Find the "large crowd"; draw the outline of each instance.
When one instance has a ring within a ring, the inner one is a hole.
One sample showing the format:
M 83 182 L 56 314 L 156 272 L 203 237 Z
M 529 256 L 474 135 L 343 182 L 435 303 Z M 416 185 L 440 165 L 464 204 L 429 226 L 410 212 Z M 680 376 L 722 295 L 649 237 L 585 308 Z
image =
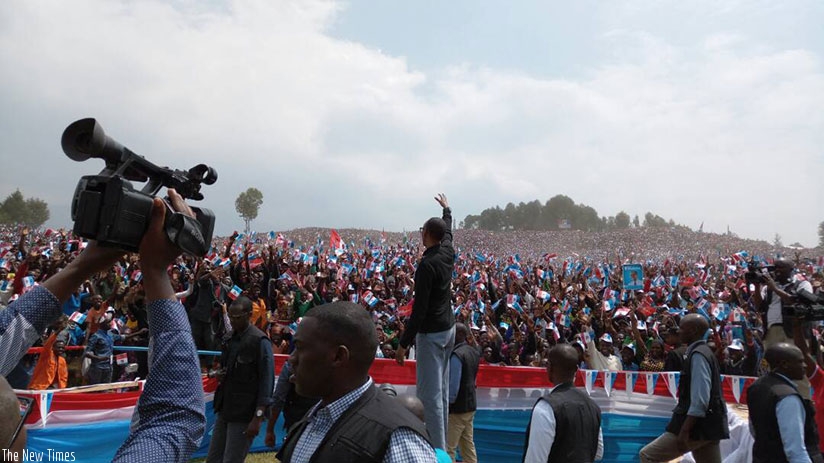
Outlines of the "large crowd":
M 820 261 L 810 254 L 728 236 L 675 229 L 634 228 L 604 233 L 455 230 L 456 258 L 452 282 L 455 319 L 471 327 L 471 341 L 481 346 L 485 364 L 544 367 L 548 350 L 557 343 L 569 342 L 579 350 L 581 367 L 595 369 L 658 371 L 680 371 L 684 348 L 677 335 L 678 320 L 686 313 L 704 314 L 714 330 L 710 342 L 726 374 L 756 376 L 762 373 L 764 325 L 753 295 L 756 286 L 746 283 L 745 273 L 754 267 L 768 266 L 781 254 L 796 263 L 795 279 L 808 281 L 817 293 L 824 278 Z M 390 233 L 356 230 L 301 229 L 289 232 L 240 234 L 214 239 L 212 250 L 203 260 L 184 256 L 168 269 L 174 286 L 189 315 L 198 349 L 216 351 L 229 329 L 226 307 L 241 294 L 253 300 L 252 323 L 270 336 L 274 353 L 287 354 L 292 350 L 292 337 L 301 318 L 314 306 L 340 300 L 355 301 L 371 313 L 381 344 L 376 356 L 394 359 L 414 295 L 414 273 L 421 254 L 418 232 Z M 47 376 L 50 368 L 35 368 L 37 356 L 27 356 L 9 378 L 13 386 L 43 388 L 146 377 L 147 360 L 144 352 L 113 352 L 114 345 L 147 346 L 149 330 L 138 260 L 127 256 L 111 269 L 87 281 L 63 304 L 64 316 L 43 334 L 42 345 L 61 354 L 49 357 L 53 363 L 68 355 L 65 378 Z M 67 265 L 86 245 L 67 230 L 30 230 L 24 227 L 6 227 L 0 230 L 0 309 Z M 632 263 L 643 265 L 643 289 L 625 290 L 621 266 Z M 217 357 L 201 356 L 204 373 Z

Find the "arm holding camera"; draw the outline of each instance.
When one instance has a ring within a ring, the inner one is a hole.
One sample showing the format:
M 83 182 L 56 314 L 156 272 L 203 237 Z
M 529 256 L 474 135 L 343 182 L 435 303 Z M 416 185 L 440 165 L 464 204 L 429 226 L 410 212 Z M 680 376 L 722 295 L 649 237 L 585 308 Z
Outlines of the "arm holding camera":
M 130 435 L 117 452 L 113 461 L 120 462 L 143 461 L 187 461 L 198 446 L 205 428 L 205 414 L 198 359 L 186 312 L 175 296 L 166 269 L 181 252 L 167 239 L 164 229 L 166 205 L 159 199 L 154 199 L 149 227 L 140 244 L 141 269 L 148 307 L 151 353 L 150 374 L 136 408 Z M 192 217 L 193 212 L 176 192 L 170 188 L 169 195 L 172 208 Z

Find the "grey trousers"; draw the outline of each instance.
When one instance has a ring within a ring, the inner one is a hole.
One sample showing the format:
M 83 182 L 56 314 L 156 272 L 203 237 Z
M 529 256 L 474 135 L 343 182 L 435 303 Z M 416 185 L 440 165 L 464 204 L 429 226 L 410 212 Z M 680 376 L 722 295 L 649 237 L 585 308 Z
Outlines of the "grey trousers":
M 209 463 L 243 463 L 250 447 L 251 442 L 244 433 L 248 426 L 248 423 L 228 423 L 223 420 L 221 414 L 218 412 L 214 427 L 206 462 Z
M 418 333 L 416 337 L 416 394 L 424 406 L 425 424 L 433 447 L 446 450 L 446 433 L 448 417 L 449 358 L 454 347 L 455 326 L 448 330 L 432 333 Z

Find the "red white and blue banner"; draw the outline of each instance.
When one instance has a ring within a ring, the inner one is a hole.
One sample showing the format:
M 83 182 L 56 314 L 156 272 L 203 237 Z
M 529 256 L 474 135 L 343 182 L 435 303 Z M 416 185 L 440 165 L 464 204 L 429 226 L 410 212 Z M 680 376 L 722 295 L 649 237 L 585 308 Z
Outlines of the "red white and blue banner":
M 74 453 L 76 462 L 108 462 L 128 435 L 130 419 L 140 392 L 85 392 L 80 388 L 71 390 L 33 391 L 16 391 L 21 395 L 33 397 L 37 403 L 28 421 L 28 449 L 37 452 L 57 451 Z M 639 449 L 664 432 L 677 396 L 680 373 L 614 372 L 583 370 L 578 372 L 575 385 L 585 390 L 602 409 L 605 446 L 605 462 L 637 462 Z M 520 462 L 523 452 L 524 434 L 532 408 L 538 398 L 550 388 L 545 369 L 528 367 L 506 367 L 481 365 L 477 379 L 478 410 L 475 417 L 475 441 L 480 461 Z M 752 443 L 746 421 L 740 418 L 735 409 L 746 403 L 746 389 L 756 378 L 725 376 L 722 383 L 730 415 L 731 439 L 721 442 L 725 463 L 749 462 Z M 376 359 L 370 373 L 376 384 L 392 383 L 400 393 L 415 393 L 415 361 L 408 361 L 402 367 L 392 360 Z M 204 396 L 207 414 L 207 430 L 196 456 L 205 456 L 208 449 L 214 417 L 212 402 L 217 380 L 204 378 Z M 254 452 L 274 450 L 263 445 L 264 436 L 262 431 L 251 447 Z M 277 372 L 281 368 L 287 357 L 277 354 L 275 361 Z M 278 444 L 283 440 L 282 421 L 276 425 Z

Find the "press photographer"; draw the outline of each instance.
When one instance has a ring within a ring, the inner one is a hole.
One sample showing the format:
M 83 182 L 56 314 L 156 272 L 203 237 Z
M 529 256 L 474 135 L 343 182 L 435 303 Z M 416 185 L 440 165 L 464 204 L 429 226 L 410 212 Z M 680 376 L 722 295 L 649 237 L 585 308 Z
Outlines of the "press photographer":
M 784 307 L 797 304 L 796 294 L 800 291 L 813 292 L 812 285 L 807 281 L 794 277 L 793 272 L 795 267 L 791 261 L 784 259 L 777 259 L 773 268 L 767 267 L 751 271 L 746 275 L 748 284 L 755 284 L 756 290 L 753 295 L 753 300 L 756 306 L 762 314 L 767 331 L 764 340 L 765 348 L 781 342 L 788 342 L 792 340 L 792 318 L 783 316 L 786 311 Z

